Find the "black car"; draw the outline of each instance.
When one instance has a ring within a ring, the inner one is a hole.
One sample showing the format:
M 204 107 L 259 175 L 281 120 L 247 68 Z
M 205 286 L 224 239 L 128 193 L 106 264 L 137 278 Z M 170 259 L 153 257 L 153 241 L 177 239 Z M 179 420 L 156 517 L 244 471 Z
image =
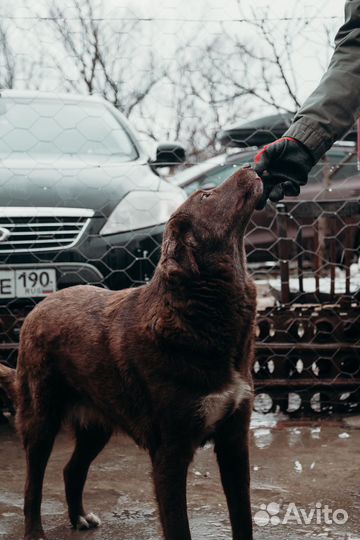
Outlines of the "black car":
M 177 145 L 160 145 L 157 152 L 157 159 L 152 162 L 140 143 L 137 135 L 122 115 L 103 99 L 95 97 L 2 91 L 0 99 L 0 307 L 0 350 L 5 351 L 15 343 L 23 315 L 38 301 L 55 290 L 72 285 L 90 283 L 113 289 L 119 289 L 146 282 L 150 278 L 157 263 L 164 225 L 172 212 L 186 198 L 183 190 L 161 179 L 156 172 L 158 166 L 176 163 L 184 159 L 184 150 Z
M 172 180 L 174 184 L 183 187 L 188 194 L 200 188 L 212 188 L 218 185 L 239 168 L 248 163 L 252 163 L 260 147 L 270 143 L 281 137 L 291 124 L 293 120 L 293 113 L 278 113 L 276 114 L 259 118 L 240 125 L 233 125 L 225 127 L 216 133 L 216 139 L 223 148 L 229 151 L 187 169 L 174 176 Z M 356 127 L 348 132 L 342 141 L 336 142 L 333 146 L 313 168 L 310 173 L 308 185 L 301 189 L 300 200 L 312 200 L 327 199 L 330 193 L 337 189 L 344 190 L 343 181 L 358 176 L 356 146 L 357 132 Z M 344 192 L 340 198 L 358 198 L 359 190 L 352 186 Z
M 319 201 L 334 200 L 347 201 L 360 199 L 360 190 L 359 173 L 357 169 L 357 163 L 356 148 L 353 142 L 347 141 L 336 143 L 312 170 L 309 176 L 308 184 L 302 188 L 300 196 L 296 199 L 288 197 L 284 200 Z M 258 147 L 236 149 L 229 153 L 215 157 L 181 171 L 172 178 L 173 184 L 181 187 L 189 194 L 198 189 L 210 189 L 219 185 L 234 172 L 248 163 L 253 163 Z M 254 213 L 249 224 L 246 239 L 247 258 L 250 263 L 263 263 L 276 261 L 278 257 L 278 236 L 275 204 L 269 202 L 263 211 Z M 360 243 L 360 232 L 355 236 L 354 243 L 357 250 Z M 304 233 L 311 243 L 312 234 L 311 229 L 307 228 Z M 296 227 L 288 232 L 295 237 Z

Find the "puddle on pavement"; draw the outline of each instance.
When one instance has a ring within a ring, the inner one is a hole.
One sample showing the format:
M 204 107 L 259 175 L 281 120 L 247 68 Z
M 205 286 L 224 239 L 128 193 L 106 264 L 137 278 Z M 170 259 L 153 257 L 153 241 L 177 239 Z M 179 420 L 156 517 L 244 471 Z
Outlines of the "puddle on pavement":
M 254 413 L 251 426 L 252 498 L 256 540 L 277 540 L 282 537 L 290 540 L 323 538 L 349 540 L 359 539 L 360 429 L 360 417 L 341 419 L 290 420 L 284 415 L 263 415 Z M 160 540 L 158 518 L 152 490 L 150 464 L 146 453 L 140 450 L 129 440 L 121 436 L 115 437 L 93 464 L 85 491 L 85 502 L 88 509 L 99 514 L 103 524 L 99 529 L 85 533 L 72 531 L 67 520 L 62 477 L 62 470 L 72 451 L 72 440 L 67 432 L 59 434 L 46 474 L 43 503 L 44 526 L 49 540 L 62 539 L 111 540 Z M 212 445 L 207 444 L 197 455 L 189 470 L 188 493 L 190 521 L 194 539 L 230 540 L 231 536 L 225 499 L 221 487 Z M 22 498 L 24 471 L 24 459 L 22 449 L 11 426 L 0 426 L 0 467 L 1 475 L 0 504 L 0 540 L 13 540 L 21 538 L 23 529 Z M 344 510 L 349 515 L 345 523 L 325 523 L 323 512 L 326 504 L 333 511 Z M 289 507 L 293 509 L 290 522 L 283 522 Z M 316 511 L 320 511 L 320 521 L 316 519 Z

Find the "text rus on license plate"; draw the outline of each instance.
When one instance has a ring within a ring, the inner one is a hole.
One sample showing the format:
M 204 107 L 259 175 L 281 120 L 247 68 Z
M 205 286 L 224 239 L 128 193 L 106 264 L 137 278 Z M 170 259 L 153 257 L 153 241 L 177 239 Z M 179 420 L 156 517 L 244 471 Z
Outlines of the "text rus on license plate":
M 27 269 L 5 270 L 0 270 L 0 298 L 13 298 L 17 297 L 21 298 L 28 297 L 43 297 L 48 295 L 56 290 L 56 274 L 55 269 L 50 269 L 42 268 L 40 269 Z

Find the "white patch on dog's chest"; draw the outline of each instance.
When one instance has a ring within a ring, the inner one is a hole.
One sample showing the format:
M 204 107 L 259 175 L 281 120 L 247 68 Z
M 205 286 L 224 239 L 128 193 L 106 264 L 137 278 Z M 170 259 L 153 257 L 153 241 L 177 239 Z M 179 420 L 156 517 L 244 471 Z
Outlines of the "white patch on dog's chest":
M 248 383 L 242 379 L 240 375 L 236 374 L 232 383 L 229 384 L 222 392 L 210 394 L 203 398 L 200 403 L 200 413 L 205 423 L 206 428 L 210 428 L 223 418 L 226 413 L 230 410 L 235 411 L 244 399 L 251 397 L 252 393 L 251 389 Z

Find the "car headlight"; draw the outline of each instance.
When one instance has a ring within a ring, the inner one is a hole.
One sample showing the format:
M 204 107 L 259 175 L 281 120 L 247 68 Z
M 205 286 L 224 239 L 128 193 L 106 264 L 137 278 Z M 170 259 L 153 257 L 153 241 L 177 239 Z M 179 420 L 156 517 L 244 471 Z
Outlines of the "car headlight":
M 186 194 L 180 190 L 172 191 L 132 191 L 125 196 L 113 211 L 100 232 L 101 235 L 107 235 L 149 227 L 165 223 L 180 204 L 182 204 L 186 198 Z

